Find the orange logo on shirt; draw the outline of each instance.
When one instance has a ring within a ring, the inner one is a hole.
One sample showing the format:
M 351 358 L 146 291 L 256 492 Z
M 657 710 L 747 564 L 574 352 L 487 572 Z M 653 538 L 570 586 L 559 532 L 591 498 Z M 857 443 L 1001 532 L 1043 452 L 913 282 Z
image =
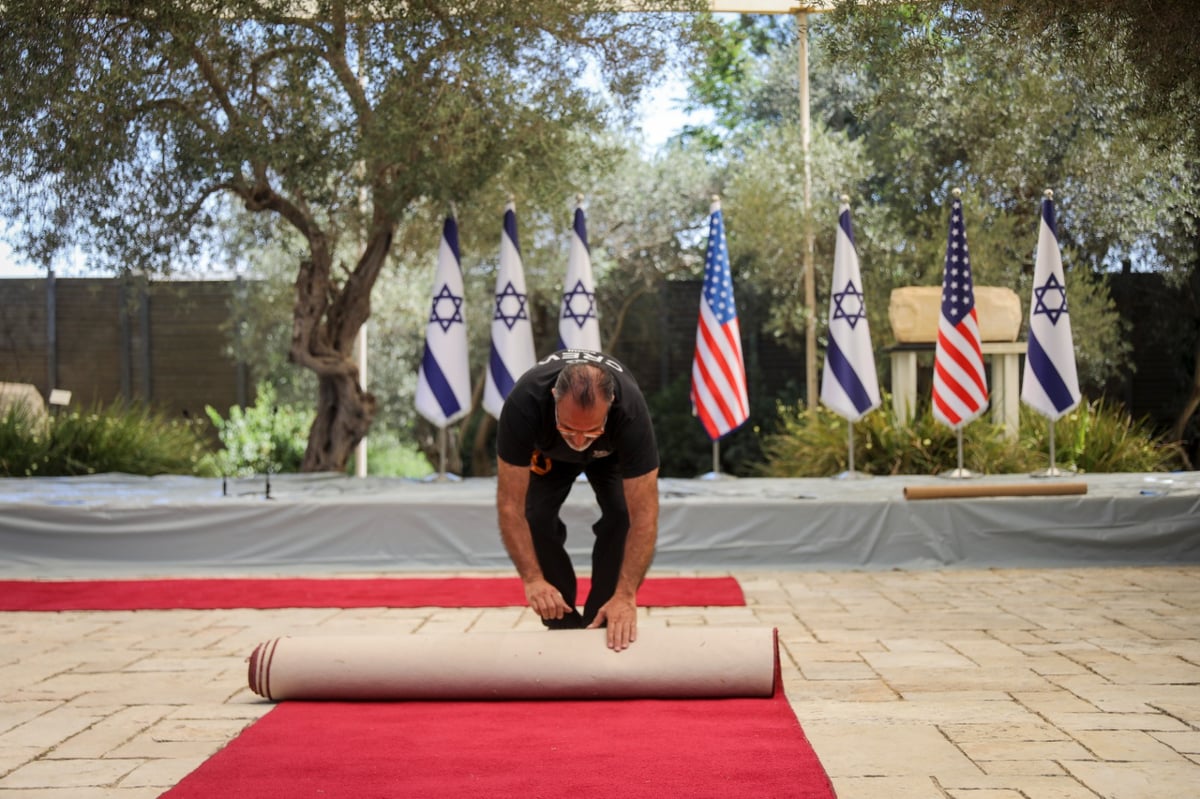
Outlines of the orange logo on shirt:
M 538 475 L 545 475 L 552 469 L 552 460 L 539 451 L 535 449 L 532 454 L 530 468 L 532 472 Z

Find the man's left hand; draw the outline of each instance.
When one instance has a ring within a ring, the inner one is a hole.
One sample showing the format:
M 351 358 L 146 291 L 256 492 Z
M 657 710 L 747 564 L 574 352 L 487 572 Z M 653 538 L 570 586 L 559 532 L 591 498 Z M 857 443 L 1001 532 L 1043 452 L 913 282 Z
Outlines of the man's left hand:
M 595 618 L 587 629 L 597 628 L 607 623 L 607 644 L 610 649 L 621 652 L 636 640 L 637 624 L 637 606 L 635 600 L 618 597 L 613 597 L 599 609 Z

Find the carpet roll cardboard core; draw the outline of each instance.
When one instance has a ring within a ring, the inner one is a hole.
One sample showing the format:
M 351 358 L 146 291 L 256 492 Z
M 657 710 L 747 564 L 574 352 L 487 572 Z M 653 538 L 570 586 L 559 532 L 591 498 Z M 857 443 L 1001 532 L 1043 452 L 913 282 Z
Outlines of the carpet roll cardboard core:
M 1087 493 L 1087 485 L 1083 482 L 1061 482 L 1056 483 L 989 484 L 985 483 L 977 484 L 930 486 L 909 486 L 904 488 L 904 497 L 909 500 L 1027 496 L 1049 496 L 1082 495 Z
M 408 700 L 648 698 L 678 698 L 772 696 L 775 681 L 776 641 L 773 628 L 689 627 L 641 629 L 634 644 L 619 653 L 607 648 L 605 630 L 579 630 L 411 635 L 298 636 L 273 639 L 257 645 L 249 659 L 249 686 L 255 693 L 271 700 Z

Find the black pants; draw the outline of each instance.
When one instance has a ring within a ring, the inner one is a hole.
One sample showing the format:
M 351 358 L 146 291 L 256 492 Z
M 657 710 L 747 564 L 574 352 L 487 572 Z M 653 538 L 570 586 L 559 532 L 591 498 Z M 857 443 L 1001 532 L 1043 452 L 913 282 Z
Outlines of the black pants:
M 623 559 L 630 522 L 617 458 L 610 456 L 594 460 L 586 465 L 553 461 L 545 474 L 531 471 L 525 511 L 538 561 L 546 580 L 558 589 L 567 603 L 577 611 L 559 620 L 543 620 L 547 627 L 568 628 L 586 626 L 593 621 L 598 610 L 614 595 Z M 594 541 L 592 555 L 592 585 L 581 615 L 576 605 L 577 584 L 575 571 L 565 546 L 568 531 L 558 514 L 580 472 L 585 474 L 599 504 L 602 517 L 593 525 Z

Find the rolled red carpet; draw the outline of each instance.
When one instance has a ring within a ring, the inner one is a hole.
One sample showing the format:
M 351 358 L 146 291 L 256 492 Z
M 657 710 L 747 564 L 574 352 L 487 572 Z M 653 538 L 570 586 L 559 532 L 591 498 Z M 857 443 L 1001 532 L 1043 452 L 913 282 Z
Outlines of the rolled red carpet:
M 785 698 L 777 678 L 775 696 L 768 698 L 637 700 L 524 701 L 285 702 L 279 705 L 166 794 L 162 799 L 298 799 L 393 799 L 397 797 L 437 797 L 613 799 L 832 799 L 836 794 Z

